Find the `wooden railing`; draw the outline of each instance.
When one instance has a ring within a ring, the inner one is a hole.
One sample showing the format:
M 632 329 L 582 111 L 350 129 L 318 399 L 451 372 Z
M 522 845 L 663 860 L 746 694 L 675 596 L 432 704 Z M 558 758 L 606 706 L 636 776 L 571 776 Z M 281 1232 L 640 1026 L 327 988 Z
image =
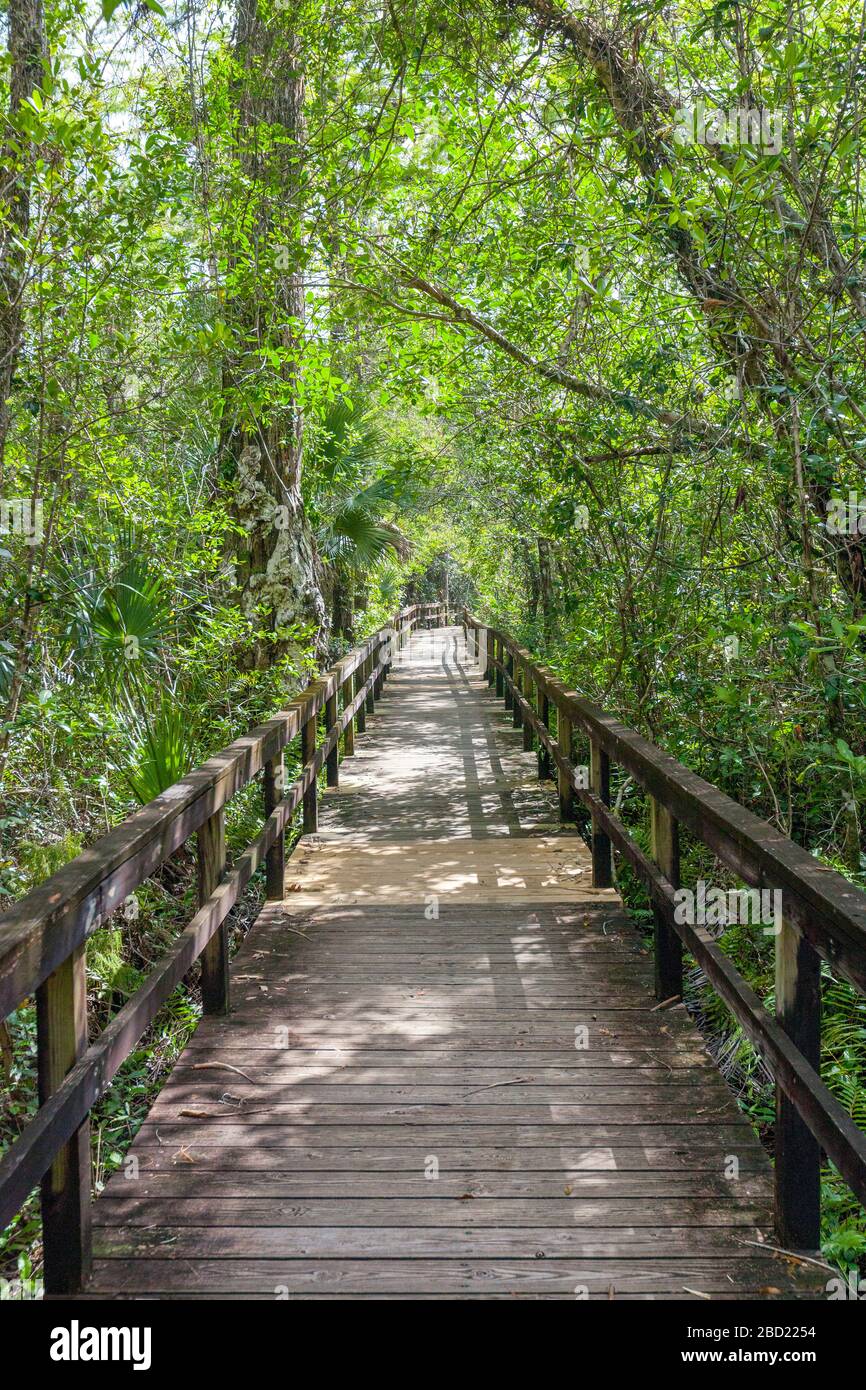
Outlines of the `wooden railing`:
M 442 603 L 408 607 L 314 682 L 283 710 L 179 781 L 15 904 L 0 920 L 0 1020 L 36 993 L 39 1109 L 0 1163 L 0 1228 L 5 1226 L 41 1181 L 45 1290 L 51 1294 L 76 1292 L 87 1278 L 91 1257 L 91 1182 L 89 1112 L 168 997 L 200 957 L 203 1012 L 224 1015 L 229 1009 L 228 915 L 257 870 L 264 864 L 268 899 L 283 898 L 285 828 L 300 806 L 305 834 L 317 829 L 317 778 L 324 767 L 328 785 L 338 785 L 339 738 L 346 756 L 353 754 L 355 726 L 360 732 L 380 695 L 394 654 L 415 627 L 434 625 L 444 617 Z M 197 836 L 199 910 L 141 986 L 92 1044 L 88 1046 L 85 953 L 87 938 L 195 832 Z M 224 807 L 261 772 L 265 822 L 260 834 L 227 870 Z M 283 786 L 283 751 L 295 739 L 300 738 L 302 772 L 288 789 Z
M 524 748 L 538 747 L 540 777 L 557 773 L 561 819 L 572 820 L 576 797 L 590 811 L 594 887 L 611 886 L 613 845 L 648 889 L 653 907 L 656 993 L 661 1001 L 683 996 L 682 947 L 688 949 L 770 1069 L 776 1085 L 775 1175 L 776 1226 L 781 1243 L 790 1250 L 816 1250 L 820 1242 L 820 1170 L 822 1149 L 862 1203 L 866 1204 L 866 1137 L 821 1080 L 821 960 L 861 991 L 866 991 L 866 895 L 784 835 L 610 715 L 565 686 L 509 636 L 463 611 L 464 628 L 485 674 L 523 732 Z M 776 1016 L 769 1012 L 705 927 L 680 921 L 677 906 L 680 825 L 702 841 L 745 884 L 781 893 L 782 919 L 776 938 Z M 652 853 L 645 853 L 610 806 L 610 764 L 624 768 L 649 796 Z M 581 765 L 575 755 L 581 738 L 589 743 L 589 761 Z

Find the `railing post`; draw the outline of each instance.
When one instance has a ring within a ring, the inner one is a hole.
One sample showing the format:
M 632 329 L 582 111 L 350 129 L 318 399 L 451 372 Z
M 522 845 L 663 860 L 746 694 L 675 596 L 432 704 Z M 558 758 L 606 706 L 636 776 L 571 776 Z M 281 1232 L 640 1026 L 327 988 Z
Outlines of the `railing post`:
M 815 1252 L 820 1248 L 820 1145 L 776 1082 L 775 1170 L 775 1220 L 780 1243 L 787 1249 Z M 785 1031 L 809 1063 L 819 1072 L 821 1057 L 821 1005 L 820 960 L 812 945 L 784 918 L 776 940 L 776 1015 Z
M 374 713 L 375 709 L 375 694 L 373 682 L 370 687 L 367 693 L 365 702 L 367 713 Z M 374 658 L 372 651 L 364 664 L 363 671 L 365 684 L 369 680 L 373 672 Z
M 332 749 L 327 756 L 326 763 L 326 782 L 328 787 L 339 787 L 339 740 L 336 740 Z M 325 738 L 329 735 L 337 724 L 338 716 L 338 707 L 337 694 L 336 689 L 333 694 L 327 697 L 325 704 Z
M 343 757 L 350 757 L 354 755 L 354 738 L 355 720 L 354 715 L 346 724 L 343 734 Z M 343 711 L 344 712 L 352 700 L 354 687 L 352 676 L 348 676 L 342 682 L 340 689 Z
M 574 818 L 574 789 L 569 776 L 560 766 L 557 771 L 559 802 L 559 815 L 561 823 L 570 823 Z M 557 742 L 561 755 L 570 761 L 572 757 L 572 727 L 570 718 L 557 705 Z
M 224 920 L 204 947 L 200 958 L 203 1013 L 210 1015 L 226 1015 L 229 1011 L 229 922 Z M 197 862 L 199 907 L 204 904 L 220 882 L 226 867 L 225 832 L 225 813 L 223 806 L 202 825 L 197 833 L 198 858 Z
M 594 816 L 592 822 L 592 886 L 598 888 L 609 888 L 612 882 L 611 844 L 608 836 Z M 608 756 L 595 742 L 591 741 L 590 770 L 590 779 L 591 789 L 607 806 L 610 802 L 610 773 Z
M 91 1200 L 90 1125 L 88 1117 L 58 1153 L 41 1182 L 45 1292 L 52 1295 L 78 1293 L 91 1271 Z M 86 975 L 85 950 L 83 943 L 46 979 L 36 992 L 38 1092 L 40 1105 L 45 1104 L 87 1047 Z
M 503 681 L 504 693 L 504 704 L 506 711 L 511 711 L 514 705 L 511 682 L 507 679 Z M 505 666 L 506 674 L 513 682 L 515 667 L 515 663 L 513 655 L 507 651 L 505 658 Z
M 682 996 L 683 986 L 682 942 L 661 911 L 654 906 L 654 949 L 656 998 L 666 1000 L 676 996 Z M 658 867 L 674 888 L 680 887 L 680 866 L 679 825 L 666 807 L 651 794 L 649 798 L 650 811 L 651 855 Z
M 358 695 L 364 684 L 365 678 L 365 674 L 366 662 L 360 663 L 353 676 L 353 697 Z M 357 731 L 363 734 L 366 730 L 366 700 L 362 700 L 359 705 L 356 715 Z
M 522 685 L 524 697 L 531 709 L 533 706 L 533 692 L 536 688 L 531 669 L 527 664 L 524 668 Z M 534 730 L 531 720 L 528 716 L 523 719 L 523 750 L 528 753 L 534 749 Z
M 315 776 L 303 797 L 303 817 L 302 822 L 304 834 L 316 833 L 318 826 L 318 797 L 317 780 Z M 301 731 L 301 757 L 302 769 L 315 758 L 317 735 L 317 715 L 313 715 L 303 723 Z
M 500 637 L 495 640 L 495 647 L 498 664 L 495 674 L 495 691 L 497 698 L 503 698 L 505 687 L 504 676 L 501 667 L 505 660 L 505 654 L 504 643 Z
M 514 685 L 514 693 L 512 703 L 512 723 L 514 728 L 519 729 L 523 724 L 523 719 L 519 697 L 523 694 L 523 671 L 521 659 L 515 655 L 512 662 L 512 670 Z
M 266 895 L 268 901 L 281 901 L 285 894 L 284 880 L 285 876 L 285 831 L 281 830 L 266 857 Z M 282 798 L 283 788 L 283 758 L 281 753 L 278 758 L 266 762 L 264 768 L 263 792 L 264 798 L 264 811 L 266 819 L 270 817 Z
M 543 741 L 539 738 L 538 747 L 538 774 L 539 780 L 548 780 L 551 775 L 551 761 L 549 752 Z M 539 705 L 539 715 L 544 726 L 549 732 L 550 726 L 550 705 L 549 698 L 541 678 L 538 683 Z

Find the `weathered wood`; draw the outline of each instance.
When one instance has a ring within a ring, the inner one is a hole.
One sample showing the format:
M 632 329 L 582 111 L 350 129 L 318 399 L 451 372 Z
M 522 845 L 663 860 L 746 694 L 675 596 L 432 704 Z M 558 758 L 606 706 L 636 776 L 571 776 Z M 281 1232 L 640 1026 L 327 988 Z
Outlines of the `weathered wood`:
M 318 791 L 316 779 L 312 778 L 303 798 L 303 816 L 302 821 L 304 834 L 315 833 L 318 827 Z M 317 739 L 317 719 L 308 719 L 303 725 L 301 732 L 301 760 L 304 765 L 308 764 L 315 755 Z
M 532 670 L 528 667 L 524 667 L 523 676 L 522 693 L 525 701 L 529 708 L 527 712 L 530 717 L 525 718 L 523 722 L 523 752 L 529 752 L 533 751 L 535 744 L 533 720 L 531 716 L 537 712 L 533 708 L 533 692 L 537 693 L 537 686 L 534 680 Z
M 336 741 L 326 760 L 326 782 L 329 787 L 337 787 L 339 783 L 339 754 L 338 743 Z M 328 732 L 337 725 L 338 715 L 336 692 L 327 699 L 325 706 L 325 727 Z
M 523 715 L 521 705 L 521 700 L 523 693 L 523 679 L 524 667 L 519 657 L 515 656 L 513 660 L 512 677 L 514 688 L 512 692 L 512 723 L 514 728 L 519 729 L 524 726 Z
M 368 713 L 374 713 L 376 696 L 375 683 L 373 677 L 374 663 L 374 659 L 370 657 L 364 669 L 365 684 L 368 686 L 366 700 L 366 709 Z
M 490 659 L 490 648 L 489 633 L 487 629 L 483 628 L 479 632 L 480 650 L 478 657 L 480 674 L 483 679 L 489 684 L 491 683 L 493 674 Z
M 491 631 L 491 639 L 493 643 L 495 671 L 495 691 L 497 698 L 502 699 L 505 691 L 505 686 L 503 670 L 504 654 L 504 650 L 499 636 Z
M 815 1252 L 820 1248 L 821 1220 L 821 1153 L 819 1143 L 782 1087 L 776 1088 L 775 1167 L 775 1197 L 776 1223 L 780 1238 L 786 1248 Z M 776 937 L 776 972 L 775 989 L 777 1018 L 795 1046 L 816 1071 L 820 1071 L 821 1039 L 821 969 L 819 956 L 795 927 L 783 920 L 781 930 Z
M 658 1000 L 666 1000 L 683 994 L 682 941 L 669 924 L 665 913 L 655 906 L 654 922 L 655 993 Z M 678 824 L 664 806 L 653 797 L 649 797 L 651 850 L 654 861 L 674 889 L 680 887 L 680 858 Z
M 89 1119 L 84 1118 L 78 1128 L 57 1152 L 41 1183 L 41 1208 L 45 1291 L 54 1295 L 76 1293 L 89 1275 L 91 1259 L 91 1188 Z M 44 1107 L 87 1048 L 87 1016 L 85 948 L 81 946 L 44 981 L 37 992 L 37 1056 L 39 1103 Z
M 599 817 L 594 817 L 592 825 L 592 844 L 593 886 L 599 888 L 610 887 L 612 880 L 611 842 Z M 607 754 L 595 741 L 590 742 L 590 787 L 596 797 L 606 806 L 610 804 L 610 764 Z
M 559 818 L 564 825 L 574 820 L 574 792 L 571 778 L 561 766 L 558 773 Z M 561 708 L 557 706 L 557 746 L 563 758 L 570 761 L 572 757 L 572 726 L 568 715 L 563 712 Z
M 539 779 L 544 781 L 549 780 L 552 774 L 552 762 L 550 752 L 547 745 L 541 736 L 538 745 L 538 755 L 537 759 Z M 538 683 L 539 713 L 542 724 L 546 730 L 550 731 L 550 701 L 543 681 Z
M 741 1176 L 732 1194 L 733 1184 L 720 1175 L 705 1171 L 619 1171 L 593 1167 L 591 1150 L 581 1156 L 587 1167 L 532 1170 L 500 1167 L 473 1170 L 454 1168 L 454 1154 L 447 1155 L 433 1193 L 423 1171 L 381 1166 L 375 1167 L 375 1150 L 367 1150 L 366 1165 L 360 1154 L 358 1171 L 344 1172 L 311 1167 L 306 1171 L 257 1167 L 209 1167 L 208 1192 L 220 1198 L 261 1204 L 263 1197 L 276 1203 L 363 1199 L 423 1199 L 426 1205 L 465 1199 L 466 1193 L 493 1209 L 516 1199 L 528 1199 L 540 1210 L 548 1199 L 558 1205 L 567 1201 L 573 1219 L 580 1219 L 584 1200 L 605 1201 L 609 1210 L 640 1217 L 638 1204 L 644 1201 L 659 1203 L 681 1200 L 693 1206 L 701 1199 L 710 1199 L 720 1216 L 748 1209 L 763 1215 L 768 1209 L 765 1176 Z M 142 1170 L 133 1192 L 123 1173 L 112 1176 L 93 1214 L 100 1226 L 116 1222 L 122 1210 L 113 1204 L 120 1201 L 131 1211 L 144 1211 L 156 1200 L 198 1198 L 202 1181 L 193 1164 Z
M 270 1195 L 221 1196 L 221 1219 L 227 1227 L 267 1230 L 287 1226 L 313 1228 L 409 1227 L 446 1230 L 453 1227 L 489 1229 L 528 1227 L 567 1230 L 597 1235 L 604 1230 L 606 1239 L 629 1239 L 632 1231 L 674 1226 L 688 1242 L 690 1230 L 698 1241 L 707 1230 L 761 1226 L 767 1232 L 772 1224 L 772 1203 L 709 1196 L 697 1199 L 681 1196 L 641 1200 L 614 1198 L 600 1194 L 575 1201 L 560 1188 L 558 1195 L 540 1198 L 530 1194 L 514 1197 L 474 1194 L 471 1202 L 436 1191 L 424 1201 L 418 1191 L 403 1199 L 385 1192 L 381 1180 L 376 1195 L 361 1198 L 356 1192 L 320 1199 L 311 1191 L 287 1204 Z M 208 1198 L 196 1194 L 179 1196 L 161 1193 L 154 1200 L 131 1190 L 128 1182 L 126 1193 L 96 1207 L 95 1227 L 146 1228 L 171 1221 L 172 1228 L 195 1228 L 209 1225 Z
M 577 1289 L 600 1301 L 647 1297 L 691 1300 L 702 1308 L 702 1294 L 715 1298 L 793 1298 L 803 1291 L 796 1274 L 770 1253 L 745 1247 L 741 1259 L 725 1259 L 700 1253 L 669 1258 L 665 1252 L 638 1257 L 633 1249 L 623 1256 L 610 1258 L 574 1257 L 542 1258 L 543 1243 L 538 1243 L 533 1261 L 517 1258 L 475 1259 L 464 1256 L 452 1260 L 393 1256 L 387 1260 L 351 1259 L 272 1259 L 229 1260 L 202 1254 L 195 1260 L 196 1292 L 190 1292 L 189 1271 L 182 1260 L 124 1259 L 121 1254 L 100 1264 L 93 1288 L 104 1295 L 200 1298 L 209 1292 L 219 1298 L 247 1296 L 263 1299 L 308 1297 L 367 1298 L 375 1288 L 375 1297 L 456 1298 L 560 1298 L 574 1303 Z
M 203 1010 L 205 1014 L 228 1014 L 230 1005 L 229 952 L 228 925 L 224 920 L 205 945 L 201 955 L 201 985 Z M 198 873 L 198 907 L 205 905 L 221 881 L 226 865 L 225 830 L 225 814 L 222 808 L 198 831 L 197 869 Z
M 269 901 L 281 901 L 285 891 L 285 833 L 280 831 L 266 857 L 266 894 Z M 282 797 L 283 792 L 284 772 L 282 753 L 278 759 L 270 760 L 264 765 L 263 792 L 264 810 L 266 819 L 273 813 Z
M 357 715 L 353 715 L 344 725 L 343 732 L 343 756 L 346 758 L 354 756 L 355 749 L 354 744 L 355 722 Z M 355 691 L 354 676 L 350 674 L 341 688 L 341 696 L 343 712 L 351 705 Z
M 366 732 L 366 696 L 359 703 L 355 717 L 358 732 L 362 733 Z M 354 696 L 357 697 L 363 690 L 366 678 L 363 667 L 354 674 L 353 681 Z
M 557 1174 L 561 1185 L 582 1177 L 585 1183 L 605 1185 L 619 1176 L 635 1185 L 680 1182 L 688 1180 L 732 1187 L 719 1164 L 719 1144 L 709 1146 L 689 1136 L 676 1147 L 622 1142 L 601 1146 L 574 1141 L 555 1145 L 466 1142 L 466 1133 L 457 1128 L 450 1144 L 439 1143 L 440 1180 L 450 1180 L 480 1169 L 494 1174 L 500 1183 L 517 1174 L 544 1175 L 544 1181 Z M 253 1192 L 258 1181 L 273 1182 L 293 1179 L 309 1184 L 314 1173 L 317 1187 L 321 1173 L 351 1183 L 361 1174 L 386 1174 L 406 1181 L 420 1179 L 429 1194 L 429 1181 L 419 1166 L 416 1134 L 403 1143 L 367 1142 L 367 1133 L 352 1146 L 325 1143 L 310 1145 L 305 1135 L 297 1143 L 242 1145 L 204 1145 L 192 1151 L 198 1163 L 189 1165 L 177 1163 L 177 1150 L 160 1142 L 153 1127 L 137 1136 L 136 1151 L 145 1180 L 206 1165 L 208 1174 L 249 1184 Z M 768 1194 L 767 1155 L 739 1147 L 740 1175 L 739 1184 L 753 1196 Z

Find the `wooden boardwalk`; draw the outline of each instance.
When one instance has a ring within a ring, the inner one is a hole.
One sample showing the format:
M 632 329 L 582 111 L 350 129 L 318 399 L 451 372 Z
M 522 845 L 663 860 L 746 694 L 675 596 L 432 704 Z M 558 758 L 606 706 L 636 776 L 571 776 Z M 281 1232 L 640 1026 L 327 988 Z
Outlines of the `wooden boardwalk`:
M 92 1296 L 130 1298 L 442 1297 L 753 1298 L 803 1295 L 816 1276 L 760 1247 L 771 1241 L 772 1193 L 768 1160 L 682 1008 L 656 1011 L 651 961 L 613 891 L 592 889 L 589 854 L 578 835 L 557 824 L 554 788 L 537 781 L 536 761 L 467 660 L 460 629 L 415 634 L 335 789 L 324 798 L 319 834 L 303 838 L 288 864 L 285 903 L 266 906 L 232 966 L 232 1016 L 203 1020 L 136 1139 L 132 1175 L 116 1173 L 95 1206 L 96 1251 Z

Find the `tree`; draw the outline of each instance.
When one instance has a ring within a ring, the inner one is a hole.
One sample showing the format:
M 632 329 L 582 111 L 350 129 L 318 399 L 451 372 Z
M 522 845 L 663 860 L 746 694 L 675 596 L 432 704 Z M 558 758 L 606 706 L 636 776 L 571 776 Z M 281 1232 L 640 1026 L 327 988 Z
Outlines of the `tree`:
M 271 664 L 299 634 L 311 631 L 318 642 L 325 618 L 315 547 L 301 492 L 304 423 L 300 390 L 305 316 L 303 218 L 305 120 L 302 52 L 297 38 L 263 13 L 259 0 L 239 0 L 232 89 L 236 99 L 236 180 L 230 216 L 226 302 L 233 343 L 225 361 L 222 451 L 233 475 L 234 511 L 241 537 L 237 545 L 236 572 L 240 606 L 253 625 L 255 635 L 248 660 L 259 669 Z

